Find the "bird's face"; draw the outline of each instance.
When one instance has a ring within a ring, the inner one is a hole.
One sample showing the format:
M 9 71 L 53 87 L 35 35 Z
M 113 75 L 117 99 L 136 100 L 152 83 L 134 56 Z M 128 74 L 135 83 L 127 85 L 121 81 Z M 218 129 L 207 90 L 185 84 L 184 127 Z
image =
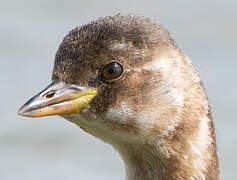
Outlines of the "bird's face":
M 126 38 L 120 34 L 113 33 L 101 35 L 95 34 L 95 30 L 91 30 L 86 27 L 82 27 L 71 31 L 64 39 L 56 55 L 55 60 L 52 82 L 48 87 L 28 101 L 19 111 L 19 114 L 28 117 L 38 117 L 54 115 L 59 115 L 75 123 L 87 132 L 103 140 L 111 143 L 116 140 L 129 141 L 130 137 L 132 141 L 143 140 L 139 137 L 148 137 L 153 133 L 162 136 L 166 134 L 168 129 L 173 127 L 178 110 L 180 106 L 179 98 L 174 97 L 171 93 L 178 93 L 177 89 L 171 87 L 170 81 L 173 76 L 179 77 L 170 72 L 170 67 L 174 61 L 167 60 L 167 57 L 172 58 L 172 53 L 170 54 L 157 44 L 148 43 L 139 35 L 133 35 Z

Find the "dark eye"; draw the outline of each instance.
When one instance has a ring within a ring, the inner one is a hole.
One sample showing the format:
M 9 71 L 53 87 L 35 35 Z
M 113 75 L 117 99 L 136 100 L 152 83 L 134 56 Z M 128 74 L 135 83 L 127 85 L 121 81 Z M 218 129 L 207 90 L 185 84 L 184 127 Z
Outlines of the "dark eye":
M 110 82 L 117 80 L 123 75 L 123 69 L 122 65 L 117 62 L 111 62 L 105 66 L 102 70 L 102 71 L 101 75 L 103 80 Z

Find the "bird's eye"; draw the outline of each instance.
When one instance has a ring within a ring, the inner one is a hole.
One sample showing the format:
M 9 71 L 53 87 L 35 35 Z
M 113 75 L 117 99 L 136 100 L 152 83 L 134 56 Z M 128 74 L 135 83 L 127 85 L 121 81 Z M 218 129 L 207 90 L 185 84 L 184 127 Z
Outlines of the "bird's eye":
M 123 73 L 123 68 L 121 64 L 117 62 L 111 62 L 107 64 L 102 70 L 101 74 L 102 80 L 106 81 L 107 82 L 112 82 L 117 80 L 121 78 L 119 77 L 122 77 Z

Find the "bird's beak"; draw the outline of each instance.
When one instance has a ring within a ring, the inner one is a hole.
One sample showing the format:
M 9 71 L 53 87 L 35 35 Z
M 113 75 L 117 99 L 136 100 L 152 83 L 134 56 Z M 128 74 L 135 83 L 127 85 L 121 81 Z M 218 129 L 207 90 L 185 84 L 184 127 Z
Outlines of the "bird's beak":
M 38 117 L 55 115 L 72 114 L 79 113 L 81 110 L 83 108 L 95 97 L 97 93 L 97 89 L 95 88 L 87 88 L 79 86 L 74 85 L 70 85 L 60 81 L 54 81 L 46 88 L 43 91 L 36 95 L 23 105 L 18 112 L 18 115 L 29 117 Z

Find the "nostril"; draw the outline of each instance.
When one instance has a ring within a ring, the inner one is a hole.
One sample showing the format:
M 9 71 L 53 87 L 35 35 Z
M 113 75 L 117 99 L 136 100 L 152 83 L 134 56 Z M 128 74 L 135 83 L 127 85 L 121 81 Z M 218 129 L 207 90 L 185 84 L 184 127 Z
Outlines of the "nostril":
M 45 95 L 46 98 L 51 98 L 55 95 L 55 91 L 51 91 L 46 94 Z

